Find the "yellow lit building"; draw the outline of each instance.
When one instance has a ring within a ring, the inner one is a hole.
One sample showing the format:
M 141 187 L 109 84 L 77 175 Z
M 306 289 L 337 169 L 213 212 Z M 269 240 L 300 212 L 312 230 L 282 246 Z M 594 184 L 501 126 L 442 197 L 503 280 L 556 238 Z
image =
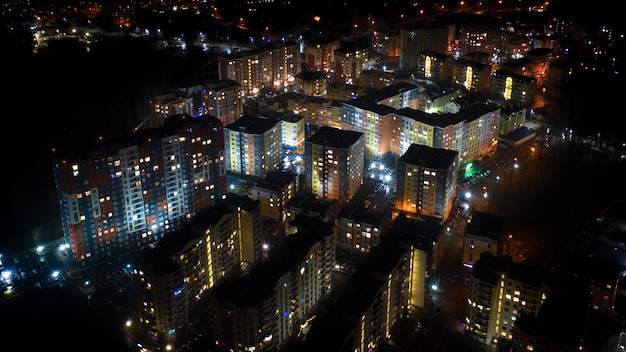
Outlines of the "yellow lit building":
M 282 150 L 281 121 L 273 118 L 263 118 L 258 116 L 244 115 L 236 121 L 224 127 L 225 145 L 225 164 L 228 172 L 247 176 L 262 177 L 268 172 L 280 168 Z
M 428 147 L 423 145 L 413 144 L 399 159 L 397 167 L 397 178 L 396 209 L 410 214 L 423 215 L 445 220 L 452 208 L 456 194 L 457 177 L 459 168 L 458 152 L 452 150 Z
M 305 189 L 310 192 L 324 199 L 336 199 L 341 205 L 347 202 L 357 191 L 363 182 L 364 168 L 364 144 L 363 133 L 337 129 L 325 125 L 305 141 Z

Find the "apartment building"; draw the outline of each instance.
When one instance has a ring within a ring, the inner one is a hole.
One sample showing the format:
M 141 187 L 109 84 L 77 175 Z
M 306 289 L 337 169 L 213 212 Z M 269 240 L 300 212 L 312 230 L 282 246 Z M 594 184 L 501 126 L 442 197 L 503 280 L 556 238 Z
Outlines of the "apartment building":
M 178 230 L 168 233 L 157 244 L 146 249 L 133 263 L 133 272 L 137 301 L 137 315 L 140 329 L 151 342 L 163 349 L 175 350 L 188 340 L 191 324 L 200 320 L 197 314 L 204 304 L 202 300 L 214 286 L 218 285 L 227 278 L 248 270 L 263 260 L 262 247 L 262 229 L 260 208 L 258 203 L 247 197 L 229 193 L 224 199 L 220 199 L 216 204 L 199 212 L 197 216 Z
M 357 191 L 363 181 L 364 171 L 364 146 L 363 133 L 338 129 L 324 125 L 305 141 L 305 190 L 325 199 L 337 199 L 340 205 L 347 202 Z
M 536 316 L 548 292 L 547 287 L 542 284 L 542 276 L 540 270 L 524 264 L 513 263 L 510 257 L 495 257 L 489 252 L 483 252 L 480 258 L 474 265 L 470 275 L 466 321 L 465 334 L 473 345 L 484 349 L 497 345 L 500 339 L 512 341 L 515 322 L 522 314 Z
M 332 82 L 336 83 L 351 84 L 356 84 L 360 76 L 362 70 L 365 69 L 369 58 L 368 55 L 368 50 L 371 44 L 364 45 L 356 42 L 347 42 L 342 44 L 339 48 L 334 51 L 334 60 Z
M 256 266 L 249 274 L 224 283 L 213 290 L 209 300 L 209 310 L 211 317 L 212 334 L 215 338 L 217 344 L 234 351 L 277 351 L 288 342 L 291 337 L 299 334 L 309 321 L 314 319 L 313 314 L 321 299 L 330 294 L 333 286 L 333 269 L 335 260 L 334 233 L 332 225 L 301 215 L 291 223 L 298 231 L 289 236 L 278 246 L 272 248 L 266 261 Z
M 457 177 L 459 169 L 458 151 L 432 147 L 416 144 L 412 144 L 398 161 L 397 174 L 396 209 L 405 212 L 416 215 L 423 215 L 445 220 L 452 208 L 456 194 Z
M 205 85 L 204 94 L 205 100 L 204 102 L 206 113 L 216 117 L 221 120 L 224 126 L 228 125 L 236 121 L 242 115 L 245 101 L 245 96 L 241 86 L 238 82 L 227 79 L 214 82 L 210 82 Z
M 327 78 L 331 75 L 334 65 L 335 56 L 334 51 L 340 48 L 340 42 L 336 39 L 319 39 L 317 40 L 307 41 L 304 50 L 304 60 L 307 71 L 314 72 L 322 72 Z
M 473 211 L 471 217 L 468 219 L 463 238 L 463 249 L 462 253 L 463 259 L 463 265 L 467 267 L 472 267 L 475 262 L 479 259 L 482 252 L 489 252 L 496 257 L 500 256 L 504 254 L 505 244 L 508 244 L 507 251 L 510 251 L 511 243 L 506 241 L 510 239 L 505 232 L 506 219 L 497 215 L 485 212 Z M 482 197 L 482 195 L 477 195 L 477 197 Z M 480 200 L 475 201 L 480 202 Z
M 210 206 L 226 193 L 226 175 L 224 161 L 224 132 L 220 121 L 211 116 L 192 117 L 188 115 L 169 116 L 163 126 L 141 130 L 109 140 L 91 140 L 74 138 L 66 145 L 56 149 L 53 154 L 53 169 L 60 206 L 62 226 L 65 239 L 70 246 L 74 259 L 83 264 L 90 261 L 99 261 L 129 253 L 155 243 L 168 232 L 175 230 L 200 210 Z
M 492 65 L 464 57 L 454 60 L 452 67 L 452 83 L 463 86 L 468 92 L 476 92 L 486 96 L 490 94 L 491 73 Z
M 366 257 L 365 261 L 359 266 L 337 298 L 330 303 L 324 314 L 308 322 L 303 330 L 294 338 L 294 342 L 279 351 L 350 351 L 365 352 L 383 349 L 388 342 L 394 328 L 400 319 L 407 316 L 417 319 L 430 309 L 428 292 L 429 282 L 432 278 L 433 262 L 437 252 L 441 252 L 437 247 L 441 243 L 442 225 L 427 219 L 410 219 L 399 215 L 391 230 L 391 234 L 383 239 Z
M 526 107 L 531 107 L 535 100 L 537 89 L 537 82 L 536 78 L 508 71 L 509 70 L 499 69 L 492 74 L 490 84 L 490 93 L 493 98 L 506 101 L 510 100 L 516 102 L 522 103 Z
M 401 70 L 416 70 L 417 68 L 420 53 L 427 50 L 446 54 L 451 52 L 450 46 L 455 37 L 455 26 L 447 24 L 443 21 L 422 21 L 408 25 L 402 28 L 399 35 L 400 51 L 399 66 Z
M 226 171 L 235 174 L 260 178 L 264 177 L 267 172 L 279 169 L 281 165 L 282 147 L 281 121 L 273 118 L 266 118 L 259 116 L 243 115 L 236 121 L 224 127 L 225 155 L 225 161 Z
M 250 97 L 256 97 L 263 89 L 282 89 L 293 85 L 296 76 L 301 70 L 301 56 L 298 42 L 286 42 L 285 43 L 273 44 L 249 50 L 218 57 L 218 72 L 220 80 L 232 80 L 238 82 L 241 86 L 243 95 L 246 99 Z
M 256 182 L 252 189 L 252 197 L 260 202 L 261 212 L 263 216 L 272 220 L 272 222 L 285 222 L 287 218 L 286 204 L 299 192 L 300 187 L 299 178 L 297 174 L 288 171 L 278 170 L 268 172 L 264 178 Z
M 418 76 L 430 81 L 434 82 L 437 84 L 449 84 L 452 80 L 452 70 L 454 59 L 454 57 L 446 52 L 439 52 L 426 50 L 419 53 L 417 67 Z

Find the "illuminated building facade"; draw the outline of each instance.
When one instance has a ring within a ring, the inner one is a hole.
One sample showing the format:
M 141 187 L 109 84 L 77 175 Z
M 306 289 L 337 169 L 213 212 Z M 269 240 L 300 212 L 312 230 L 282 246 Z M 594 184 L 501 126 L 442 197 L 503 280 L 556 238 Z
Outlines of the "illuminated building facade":
M 291 92 L 283 95 L 287 103 L 287 110 L 295 113 L 301 116 L 305 117 L 305 124 L 309 127 L 305 130 L 310 131 L 322 126 L 328 126 L 341 129 L 349 129 L 349 126 L 345 125 L 342 118 L 343 109 L 342 101 L 320 97 L 313 97 L 298 93 Z
M 134 263 L 133 269 L 137 300 L 137 315 L 141 329 L 149 340 L 158 345 L 167 346 L 175 346 L 178 341 L 186 342 L 185 336 L 194 317 L 192 312 L 197 309 L 201 297 L 210 289 L 230 277 L 263 261 L 262 244 L 262 227 L 260 209 L 258 203 L 247 197 L 229 193 L 223 200 L 219 200 L 214 206 L 203 209 L 198 215 L 179 230 L 169 233 L 154 246 L 147 249 Z
M 243 114 L 243 110 L 245 99 L 241 85 L 233 80 L 224 80 L 206 84 L 203 96 L 205 97 L 204 105 L 207 114 L 214 116 L 221 120 L 224 126 L 228 125 L 234 122 Z
M 369 58 L 368 53 L 369 46 L 360 46 L 355 43 L 352 45 L 345 45 L 339 48 L 334 51 L 334 60 L 332 81 L 336 83 L 343 83 L 352 85 L 356 83 L 360 76 L 361 71 L 364 69 Z
M 184 114 L 194 116 L 193 99 L 179 92 L 171 92 L 166 94 L 161 95 L 151 98 L 149 103 L 151 108 L 150 121 L 150 125 L 146 127 L 155 127 L 162 126 L 165 120 L 171 116 L 182 115 Z
M 297 114 L 281 114 L 280 118 L 281 124 L 282 144 L 284 148 L 293 150 L 297 154 L 304 154 L 304 146 L 306 126 L 306 119 L 304 116 Z
M 287 42 L 279 45 L 268 46 L 243 52 L 218 57 L 218 72 L 220 80 L 232 80 L 237 82 L 241 85 L 242 93 L 246 99 L 250 97 L 255 97 L 260 93 L 262 89 L 283 89 L 294 84 L 295 77 L 301 70 L 301 56 L 298 42 Z
M 278 246 L 272 248 L 266 261 L 259 264 L 249 274 L 227 282 L 218 286 L 212 291 L 209 303 L 209 311 L 212 317 L 212 333 L 218 346 L 225 347 L 235 351 L 277 351 L 289 338 L 298 334 L 306 326 L 307 322 L 316 319 L 312 315 L 320 300 L 331 292 L 333 271 L 335 259 L 334 232 L 332 225 L 300 215 L 291 224 L 298 230 L 289 236 Z
M 305 190 L 325 199 L 336 199 L 340 205 L 345 204 L 357 191 L 363 182 L 364 168 L 364 144 L 363 133 L 337 129 L 325 125 L 305 141 Z
M 327 87 L 326 76 L 322 72 L 318 71 L 301 71 L 296 76 L 296 80 L 295 85 L 298 92 L 304 94 L 308 96 L 315 96 L 317 97 L 326 95 L 326 85 Z
M 394 58 L 398 59 L 400 55 L 399 35 L 399 31 L 392 29 L 388 28 L 384 30 L 386 31 L 376 30 L 372 32 L 372 48 L 375 52 L 384 56 L 388 58 Z
M 142 130 L 115 139 L 82 144 L 73 140 L 73 144 L 53 152 L 53 169 L 61 212 L 61 218 L 64 235 L 76 262 L 98 261 L 125 254 L 156 242 L 166 233 L 174 230 L 202 209 L 210 206 L 226 192 L 226 174 L 224 164 L 224 133 L 220 121 L 210 115 L 193 118 L 187 115 L 168 117 L 164 126 Z
M 317 40 L 307 41 L 305 45 L 304 51 L 306 70 L 312 72 L 321 72 L 326 76 L 330 76 L 334 66 L 335 55 L 334 54 L 335 50 L 339 49 L 340 45 L 339 40 Z
M 462 86 L 470 92 L 476 92 L 485 95 L 490 94 L 491 72 L 491 65 L 473 60 L 463 58 L 459 58 L 452 63 L 452 82 Z
M 437 249 L 442 238 L 442 226 L 435 221 L 427 220 L 410 219 L 401 214 L 394 221 L 389 236 L 385 236 L 377 246 L 373 247 L 363 263 L 358 268 L 339 295 L 326 310 L 325 314 L 310 322 L 310 328 L 292 347 L 291 351 L 351 351 L 364 352 L 382 350 L 392 336 L 391 333 L 399 320 L 405 317 L 419 318 L 421 312 L 427 312 L 431 307 L 428 292 L 432 278 L 432 271 L 437 253 L 442 253 L 443 246 Z
M 449 213 L 452 208 L 456 194 L 457 177 L 459 168 L 458 152 L 448 149 L 434 148 L 422 145 L 414 144 L 399 159 L 397 167 L 397 178 L 396 209 L 412 214 L 429 216 L 440 219 L 447 219 Z
M 453 56 L 444 52 L 442 53 L 428 50 L 424 50 L 418 56 L 417 68 L 419 75 L 427 80 L 432 81 L 438 84 L 450 84 L 452 77 L 452 72 L 453 62 L 455 61 Z
M 279 170 L 268 172 L 264 179 L 262 179 L 256 182 L 252 189 L 252 195 L 254 199 L 259 201 L 262 215 L 271 219 L 275 222 L 283 222 L 287 220 L 286 205 L 291 198 L 297 193 L 300 187 L 299 182 L 299 177 L 295 173 Z
M 417 69 L 420 53 L 427 50 L 446 54 L 450 52 L 450 44 L 455 36 L 455 27 L 441 21 L 434 21 L 432 22 L 424 22 L 411 26 L 406 26 L 400 30 L 400 51 L 399 66 L 401 70 Z
M 428 113 L 440 113 L 445 112 L 449 104 L 462 97 L 465 92 L 458 87 L 453 85 L 429 85 L 420 92 L 419 99 L 418 110 Z
M 467 24 L 462 24 L 458 26 L 458 48 L 462 56 L 465 55 L 477 52 L 485 53 L 495 57 L 501 40 L 502 31 L 501 26 L 494 23 L 492 24 L 475 24 L 469 23 Z
M 537 82 L 536 78 L 500 69 L 494 72 L 491 77 L 490 87 L 491 95 L 495 98 L 508 101 L 509 100 L 521 103 L 527 107 L 531 106 L 534 103 L 537 89 Z
M 475 344 L 485 346 L 495 345 L 499 339 L 511 340 L 516 319 L 525 314 L 536 316 L 547 294 L 547 289 L 542 283 L 542 277 L 533 269 L 522 264 L 513 263 L 510 257 L 494 257 L 490 252 L 484 252 L 474 266 L 470 276 L 466 320 L 466 328 L 465 335 Z
M 380 237 L 385 235 L 388 231 L 391 218 L 391 212 L 381 209 L 369 207 L 364 203 L 359 202 L 355 203 L 351 202 L 340 208 L 335 221 L 336 229 L 336 243 L 337 245 L 353 252 L 369 253 L 372 248 L 380 242 Z
M 227 171 L 236 174 L 258 177 L 262 178 L 268 172 L 280 168 L 281 164 L 282 146 L 281 121 L 273 118 L 264 118 L 259 116 L 243 115 L 236 121 L 224 127 L 225 153 L 225 163 Z

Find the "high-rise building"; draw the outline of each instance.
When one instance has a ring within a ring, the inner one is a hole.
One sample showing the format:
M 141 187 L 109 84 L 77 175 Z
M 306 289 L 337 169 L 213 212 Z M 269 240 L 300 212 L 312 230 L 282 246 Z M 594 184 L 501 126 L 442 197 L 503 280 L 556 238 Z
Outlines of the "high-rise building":
M 450 45 L 454 38 L 455 27 L 440 21 L 434 21 L 430 22 L 422 22 L 409 25 L 400 30 L 400 50 L 399 67 L 403 70 L 416 70 L 418 66 L 418 58 L 421 52 L 427 50 L 446 54 L 450 52 Z
M 396 209 L 412 214 L 423 215 L 445 220 L 452 208 L 456 194 L 457 177 L 459 168 L 458 152 L 453 150 L 434 148 L 413 143 L 406 152 L 400 157 L 397 167 L 397 180 Z
M 292 337 L 300 333 L 302 328 L 310 320 L 321 299 L 331 293 L 333 281 L 333 269 L 335 260 L 334 233 L 332 225 L 300 214 L 292 224 L 298 231 L 289 236 L 278 246 L 272 248 L 267 260 L 256 266 L 249 274 L 224 283 L 216 287 L 210 295 L 209 308 L 211 319 L 212 335 L 218 345 L 234 351 L 276 351 Z
M 533 77 L 501 69 L 499 69 L 492 74 L 490 82 L 490 94 L 495 99 L 518 102 L 522 104 L 526 107 L 530 107 L 535 101 L 537 90 L 537 80 Z
M 304 53 L 304 61 L 306 66 L 306 70 L 310 72 L 320 72 L 327 76 L 331 74 L 334 64 L 335 57 L 334 53 L 340 46 L 339 40 L 334 39 L 318 40 L 309 41 L 305 44 Z
M 347 202 L 357 191 L 363 182 L 364 168 L 364 144 L 363 133 L 338 129 L 331 127 L 323 126 L 314 134 L 305 140 L 305 190 L 325 199 L 337 199 L 340 205 Z
M 291 198 L 298 192 L 300 187 L 298 175 L 288 171 L 276 170 L 270 172 L 262 179 L 256 182 L 252 189 L 252 197 L 260 202 L 261 212 L 263 216 L 272 220 L 272 222 L 284 222 L 287 220 L 286 209 L 286 205 Z
M 259 204 L 248 197 L 229 193 L 225 198 L 217 201 L 215 205 L 198 212 L 197 216 L 178 230 L 167 234 L 156 245 L 149 247 L 134 261 L 133 270 L 137 301 L 137 316 L 140 330 L 149 341 L 164 350 L 167 346 L 174 347 L 189 338 L 190 325 L 200 318 L 195 314 L 202 308 L 201 298 L 206 296 L 209 290 L 222 282 L 227 278 L 248 270 L 263 260 L 262 247 L 262 226 Z
M 336 83 L 355 84 L 357 83 L 361 72 L 366 66 L 368 59 L 368 51 L 371 46 L 370 43 L 366 46 L 359 43 L 351 43 L 346 43 L 334 51 L 334 60 L 332 81 Z
M 224 127 L 225 153 L 225 163 L 227 171 L 236 174 L 261 178 L 268 172 L 279 169 L 281 165 L 282 146 L 281 121 L 273 118 L 264 118 L 259 116 L 243 115 L 236 121 Z
M 347 282 L 345 287 L 326 308 L 323 314 L 308 322 L 298 335 L 294 335 L 294 343 L 281 351 L 303 352 L 308 351 L 350 351 L 363 352 L 380 350 L 387 344 L 397 322 L 408 315 L 412 318 L 418 318 L 431 309 L 428 284 L 432 279 L 436 253 L 442 253 L 442 226 L 431 219 L 410 219 L 399 215 L 390 232 L 365 258 Z
M 224 126 L 228 125 L 236 121 L 242 115 L 245 101 L 245 97 L 243 93 L 241 85 L 237 82 L 232 80 L 221 80 L 216 82 L 207 83 L 204 93 L 204 102 L 206 113 L 216 117 L 221 120 Z
M 286 42 L 279 44 L 272 44 L 259 48 L 218 57 L 218 71 L 220 80 L 233 80 L 241 84 L 242 92 L 246 98 L 257 96 L 264 89 L 273 89 L 284 88 L 293 85 L 295 80 L 295 76 L 301 71 L 301 56 L 298 42 Z
M 175 230 L 202 209 L 210 206 L 226 193 L 226 174 L 224 166 L 224 134 L 221 122 L 214 117 L 204 116 L 193 118 L 188 115 L 170 116 L 163 126 L 138 131 L 109 140 L 102 140 L 92 143 L 75 140 L 70 144 L 53 152 L 53 169 L 61 212 L 61 218 L 64 235 L 76 262 L 98 261 L 129 253 L 160 240 L 165 233 Z
M 422 77 L 429 81 L 433 81 L 437 84 L 446 84 L 451 83 L 452 75 L 452 69 L 455 58 L 450 54 L 427 50 L 423 50 L 418 56 L 417 70 L 420 77 Z
M 468 292 L 468 305 L 467 305 L 465 334 L 470 341 L 483 348 L 497 344 L 499 339 L 512 340 L 515 323 L 516 319 L 523 314 L 536 316 L 547 294 L 548 288 L 543 285 L 542 275 L 538 268 L 512 262 L 510 257 L 495 257 L 489 252 L 483 252 L 471 271 Z

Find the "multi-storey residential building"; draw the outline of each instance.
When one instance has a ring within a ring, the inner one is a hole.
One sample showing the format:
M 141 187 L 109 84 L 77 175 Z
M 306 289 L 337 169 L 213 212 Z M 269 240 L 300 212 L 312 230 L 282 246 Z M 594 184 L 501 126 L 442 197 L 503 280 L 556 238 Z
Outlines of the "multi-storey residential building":
M 428 216 L 442 220 L 446 220 L 452 208 L 456 194 L 456 189 L 459 166 L 458 151 L 430 147 L 413 143 L 398 160 L 397 173 L 396 209 L 412 214 Z
M 420 319 L 432 309 L 433 305 L 431 291 L 432 284 L 437 284 L 437 279 L 435 273 L 442 261 L 445 249 L 445 242 L 444 227 L 439 219 L 428 217 L 415 218 L 404 212 L 400 212 L 394 219 L 389 232 L 390 237 L 400 239 L 400 243 L 405 244 L 408 251 L 407 255 L 409 262 L 407 269 L 407 312 L 411 319 Z
M 363 185 L 347 204 L 343 205 L 339 211 L 335 220 L 336 234 L 336 245 L 350 252 L 355 252 L 363 254 L 369 253 L 371 249 L 379 243 L 381 237 L 387 235 L 391 221 L 391 211 L 382 207 L 376 207 L 370 206 L 378 198 L 383 197 L 386 191 L 384 184 L 374 183 L 369 183 Z
M 180 115 L 184 114 L 194 116 L 193 100 L 191 97 L 187 96 L 180 92 L 171 92 L 166 94 L 161 95 L 151 98 L 149 103 L 151 108 L 150 123 L 147 127 L 156 127 L 164 125 L 164 120 L 172 116 Z
M 291 150 L 298 154 L 304 154 L 304 145 L 306 129 L 306 117 L 299 114 L 293 113 L 285 113 L 278 116 L 281 123 L 282 144 L 283 150 Z
M 279 45 L 268 46 L 247 51 L 218 57 L 218 71 L 220 80 L 224 80 L 229 79 L 238 82 L 242 88 L 242 92 L 246 98 L 257 96 L 262 89 L 273 89 L 289 87 L 294 83 L 295 77 L 301 70 L 301 57 L 299 49 L 299 44 L 295 42 L 286 42 Z
M 304 59 L 307 71 L 315 72 L 317 71 L 321 72 L 326 76 L 330 76 L 334 66 L 335 55 L 334 53 L 340 46 L 339 40 L 333 39 L 321 39 L 306 42 L 304 50 Z
M 502 25 L 498 20 L 491 22 L 485 20 L 485 18 L 480 18 L 484 22 L 476 21 L 469 21 L 469 23 L 462 23 L 458 25 L 458 50 L 462 56 L 477 52 L 485 53 L 496 58 L 498 63 L 501 59 L 501 58 L 496 57 L 503 33 L 502 29 Z
M 393 84 L 394 80 L 394 73 L 377 69 L 366 69 L 361 71 L 359 78 L 355 83 L 360 86 L 371 87 L 377 89 L 381 89 Z
M 471 216 L 468 220 L 465 229 L 463 240 L 463 265 L 470 268 L 479 259 L 482 252 L 489 252 L 497 257 L 503 255 L 504 246 L 507 241 L 507 236 L 505 232 L 506 219 L 497 215 L 484 212 L 473 211 Z M 480 194 L 476 197 L 483 197 Z
M 425 50 L 418 54 L 417 68 L 418 76 L 439 84 L 447 84 L 451 83 L 452 77 L 452 70 L 454 59 L 454 57 L 446 52 L 443 53 L 429 50 Z
M 390 59 L 395 58 L 396 60 L 400 57 L 399 32 L 398 30 L 390 29 L 383 30 L 376 30 L 372 32 L 372 47 L 373 51 L 377 53 L 385 56 Z
M 281 170 L 269 171 L 264 178 L 256 182 L 252 189 L 252 197 L 260 202 L 261 212 L 263 216 L 272 219 L 273 222 L 284 222 L 287 220 L 286 209 L 286 205 L 300 189 L 299 178 L 297 174 L 290 172 Z
M 216 117 L 221 120 L 224 126 L 228 125 L 236 121 L 243 113 L 243 109 L 245 101 L 244 93 L 240 84 L 236 81 L 228 79 L 214 82 L 207 83 L 204 91 L 205 101 L 204 101 L 206 113 Z
M 357 191 L 363 181 L 364 171 L 364 144 L 363 133 L 354 131 L 342 130 L 327 126 L 323 126 L 305 141 L 305 190 L 325 199 L 337 199 L 340 205 L 346 203 Z
M 475 345 L 484 348 L 496 345 L 499 339 L 511 341 L 516 319 L 523 314 L 534 315 L 536 316 L 547 294 L 547 289 L 542 283 L 542 276 L 538 269 L 522 264 L 513 263 L 510 257 L 495 257 L 489 252 L 483 252 L 480 258 L 474 265 L 470 275 L 466 318 L 465 335 Z
M 338 100 L 321 97 L 313 97 L 297 93 L 287 93 L 282 95 L 286 104 L 286 110 L 291 111 L 298 115 L 305 117 L 306 129 L 307 135 L 309 135 L 318 128 L 322 126 L 328 126 L 341 129 L 348 128 L 343 123 L 342 114 L 342 101 Z
M 335 259 L 334 236 L 332 225 L 301 215 L 291 224 L 299 230 L 287 237 L 279 246 L 273 247 L 267 260 L 260 264 L 249 274 L 222 284 L 212 291 L 209 302 L 209 310 L 211 317 L 212 334 L 218 344 L 234 351 L 278 351 L 291 337 L 299 334 L 308 321 L 312 320 L 312 315 L 320 300 L 331 292 L 333 281 L 332 277 Z
M 177 350 L 176 346 L 187 341 L 190 324 L 199 318 L 193 314 L 201 308 L 200 299 L 213 287 L 226 279 L 263 261 L 262 244 L 262 228 L 259 204 L 247 197 L 229 193 L 224 200 L 218 200 L 215 205 L 200 211 L 197 216 L 178 230 L 169 233 L 154 246 L 148 248 L 134 261 L 133 270 L 137 301 L 137 312 L 140 328 L 147 338 L 161 349 L 171 348 Z
M 355 84 L 360 76 L 361 71 L 366 68 L 366 64 L 368 60 L 368 50 L 371 46 L 369 43 L 367 46 L 352 42 L 348 43 L 345 43 L 334 51 L 334 59 L 332 81 L 336 83 Z
M 295 86 L 298 92 L 304 94 L 308 96 L 325 96 L 327 84 L 326 77 L 322 72 L 318 71 L 301 71 L 296 75 Z
M 224 132 L 220 121 L 210 115 L 193 118 L 188 115 L 170 116 L 164 126 L 142 130 L 113 139 L 90 143 L 74 140 L 73 144 L 56 150 L 53 155 L 54 173 L 61 211 L 61 221 L 66 242 L 70 245 L 75 260 L 79 262 L 98 261 L 134 251 L 159 240 L 166 233 L 174 230 L 198 211 L 211 205 L 226 193 L 226 174 L 224 166 Z
M 287 203 L 287 219 L 290 221 L 295 219 L 299 214 L 303 214 L 309 217 L 323 221 L 330 224 L 334 224 L 336 216 L 339 210 L 339 202 L 335 199 L 326 200 L 311 193 L 305 192 L 299 192 L 292 197 Z
M 343 114 L 344 128 L 364 133 L 365 137 L 365 159 L 369 161 L 378 161 L 389 153 L 393 154 L 394 148 L 398 148 L 400 131 L 400 122 L 399 109 L 418 107 L 418 99 L 420 90 L 418 86 L 401 82 L 379 90 L 373 93 L 343 103 Z
M 533 77 L 511 72 L 503 69 L 498 69 L 491 75 L 490 88 L 491 95 L 494 99 L 505 100 L 509 100 L 522 103 L 524 106 L 529 107 L 534 103 L 537 89 L 537 80 Z
M 236 121 L 224 127 L 225 155 L 225 163 L 227 172 L 261 178 L 268 172 L 280 168 L 282 149 L 281 121 L 273 118 L 264 118 L 259 116 L 243 115 Z
M 147 249 L 133 264 L 133 272 L 137 304 L 137 320 L 140 339 L 146 345 L 150 344 L 175 351 L 183 344 L 179 341 L 186 341 L 191 333 L 189 326 L 194 320 L 192 310 L 198 303 L 198 299 L 209 287 L 206 273 L 202 270 L 207 267 L 207 245 L 202 234 L 184 228 L 177 231 L 168 233 L 155 247 Z
M 354 351 L 361 352 L 374 351 L 383 349 L 399 320 L 408 314 L 411 318 L 418 319 L 432 307 L 428 293 L 434 267 L 434 257 L 442 237 L 442 226 L 429 220 L 407 219 L 399 215 L 397 219 L 401 219 L 397 228 L 394 221 L 391 235 L 387 236 L 370 252 L 335 300 L 331 302 L 323 315 L 311 320 L 296 338 L 294 343 L 281 351 Z
M 432 99 L 429 103 L 427 97 L 420 93 L 420 89 L 404 90 L 404 94 L 388 99 L 373 99 L 374 94 L 343 102 L 344 124 L 349 129 L 365 133 L 366 142 L 365 157 L 367 161 L 378 161 L 388 153 L 396 160 L 414 143 L 439 148 L 451 149 L 459 152 L 460 162 L 464 163 L 494 154 L 497 148 L 499 125 L 500 109 L 496 103 L 474 102 L 466 102 L 462 106 L 454 103 L 462 97 L 462 90 L 450 87 L 451 94 L 445 89 L 427 89 Z M 419 104 L 422 108 L 429 106 L 441 114 L 429 113 L 407 107 L 407 104 L 413 105 L 417 99 L 404 99 L 414 94 L 420 95 Z M 393 90 L 397 85 L 392 85 L 384 90 Z M 388 106 L 398 106 L 398 110 Z
M 509 101 L 505 101 L 500 104 L 501 108 L 501 112 L 499 132 L 500 135 L 503 136 L 515 131 L 525 125 L 526 121 L 527 110 L 523 104 L 518 102 Z
M 399 67 L 403 70 L 416 70 L 418 63 L 418 57 L 423 51 L 427 50 L 446 54 L 450 52 L 450 45 L 454 39 L 455 35 L 455 27 L 441 21 L 433 21 L 431 22 L 421 22 L 406 26 L 400 30 L 400 50 Z
M 454 61 L 452 69 L 452 83 L 463 86 L 468 92 L 476 92 L 487 96 L 490 94 L 491 72 L 491 65 L 463 57 Z
M 420 92 L 418 110 L 430 113 L 439 113 L 446 112 L 450 103 L 462 97 L 466 92 L 459 86 L 448 84 L 444 85 L 430 85 L 426 87 Z
M 464 117 L 465 125 L 464 135 L 465 135 L 463 154 L 459 157 L 465 163 L 493 156 L 497 150 L 501 109 L 497 104 L 475 104 L 461 110 L 457 115 Z

